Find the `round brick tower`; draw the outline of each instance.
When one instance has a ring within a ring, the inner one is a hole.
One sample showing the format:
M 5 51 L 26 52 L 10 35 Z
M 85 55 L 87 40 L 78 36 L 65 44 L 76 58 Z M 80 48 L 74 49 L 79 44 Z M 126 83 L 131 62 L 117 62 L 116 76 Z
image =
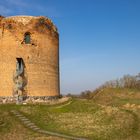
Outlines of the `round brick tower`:
M 46 97 L 55 97 L 59 96 L 59 35 L 55 26 L 49 18 L 41 16 L 36 17 L 30 16 L 20 16 L 4 17 L 0 16 L 0 96 L 9 96 L 18 95 Z

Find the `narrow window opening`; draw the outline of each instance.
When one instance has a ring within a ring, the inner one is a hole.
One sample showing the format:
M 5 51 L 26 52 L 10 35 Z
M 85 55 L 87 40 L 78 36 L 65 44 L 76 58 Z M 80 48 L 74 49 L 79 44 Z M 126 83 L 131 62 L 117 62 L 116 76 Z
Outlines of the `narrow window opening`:
M 26 95 L 27 95 L 24 87 L 27 85 L 27 80 L 24 72 L 25 64 L 23 59 L 21 58 L 16 58 L 16 72 L 14 73 L 13 80 L 15 84 L 15 86 L 13 94 L 16 98 L 17 102 L 17 104 L 22 103 Z
M 31 42 L 31 37 L 29 32 L 27 32 L 26 34 L 25 32 L 24 38 L 25 44 L 30 44 Z
M 17 59 L 16 70 L 18 75 L 22 74 L 24 71 L 24 66 L 23 59 L 21 58 L 15 58 Z

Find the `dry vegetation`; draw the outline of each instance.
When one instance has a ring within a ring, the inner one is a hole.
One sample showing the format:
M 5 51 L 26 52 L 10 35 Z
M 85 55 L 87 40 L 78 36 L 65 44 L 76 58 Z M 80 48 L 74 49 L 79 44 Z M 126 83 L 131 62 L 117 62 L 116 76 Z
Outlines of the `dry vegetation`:
M 133 109 L 132 107 L 130 108 L 124 104 L 120 104 L 116 106 L 111 105 L 99 104 L 93 102 L 95 101 L 92 100 L 78 99 L 73 99 L 71 103 L 70 104 L 66 103 L 66 105 L 55 105 L 51 106 L 43 105 L 35 105 L 19 106 L 15 108 L 24 114 L 44 130 L 49 130 L 57 132 L 75 136 L 86 137 L 90 139 L 99 140 L 113 140 L 111 139 L 118 140 L 138 140 L 140 135 L 139 133 L 140 131 L 139 121 L 140 117 L 140 109 L 138 108 Z M 28 139 L 33 137 L 34 139 L 34 135 L 40 135 L 38 134 L 34 134 L 33 132 L 29 131 L 22 126 L 17 123 L 16 128 L 17 127 L 20 135 L 21 132 L 22 134 L 22 128 L 23 130 L 24 134 L 29 137 Z M 15 130 L 13 129 L 9 129 L 13 132 Z M 19 126 L 21 127 L 21 129 L 18 128 Z M 12 108 L 15 106 L 11 107 Z
M 5 140 L 9 140 L 14 139 L 21 140 L 25 139 L 30 140 L 46 140 L 50 139 L 57 140 L 58 138 L 42 136 L 31 131 L 26 128 L 17 121 L 14 117 L 9 114 L 9 111 L 12 109 L 18 110 L 38 126 L 43 129 L 74 136 L 80 137 L 84 137 L 92 140 L 139 140 L 140 136 L 140 92 L 139 88 L 117 87 L 105 87 L 99 89 L 94 92 L 87 92 L 87 96 L 84 92 L 84 97 L 88 97 L 88 99 L 80 98 L 74 98 L 64 103 L 58 104 L 45 105 L 41 104 L 36 105 L 30 104 L 17 106 L 15 105 L 0 105 L 0 131 L 1 139 Z M 1 126 L 2 122 L 6 122 L 4 126 Z
M 0 140 L 62 140 L 64 139 L 50 136 L 48 136 L 36 133 L 30 130 L 23 125 L 13 116 L 9 113 L 9 108 L 11 111 L 11 107 L 3 106 L 0 107 L 1 108 L 0 113 L 0 121 L 1 122 L 0 125 Z M 3 125 L 2 124 L 3 122 Z

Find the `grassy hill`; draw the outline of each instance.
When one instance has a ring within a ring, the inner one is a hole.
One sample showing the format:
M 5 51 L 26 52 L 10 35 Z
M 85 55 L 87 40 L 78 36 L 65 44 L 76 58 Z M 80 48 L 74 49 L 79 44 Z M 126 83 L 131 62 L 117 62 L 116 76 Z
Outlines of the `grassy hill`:
M 0 105 L 0 124 L 4 123 L 4 125 L 0 125 L 0 139 L 3 140 L 46 140 L 58 140 L 63 138 L 59 138 L 38 134 L 30 130 L 21 124 L 22 123 L 9 113 L 11 109 L 17 110 L 23 114 L 38 126 L 43 129 L 70 135 L 74 136 L 83 137 L 93 140 L 139 140 L 140 136 L 140 91 L 135 89 L 108 88 L 99 91 L 95 93 L 90 95 L 91 96 L 90 100 L 86 99 L 74 98 L 67 102 L 62 104 L 52 105 L 13 105 Z
M 117 106 L 123 105 L 127 103 L 139 105 L 140 103 L 140 90 L 138 89 L 121 88 L 120 88 L 104 88 L 98 91 L 94 94 L 94 92 L 90 95 L 91 97 L 94 101 L 94 102 L 106 105 L 110 105 Z

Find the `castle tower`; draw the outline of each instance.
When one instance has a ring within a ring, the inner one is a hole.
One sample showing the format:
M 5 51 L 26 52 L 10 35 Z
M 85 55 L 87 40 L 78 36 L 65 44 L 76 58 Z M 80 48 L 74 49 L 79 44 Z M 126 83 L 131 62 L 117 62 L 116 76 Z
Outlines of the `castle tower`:
M 37 17 L 29 16 L 19 16 L 5 17 L 7 18 L 1 16 L 0 19 L 0 96 L 26 95 L 27 96 L 39 96 L 54 97 L 59 96 L 59 35 L 57 29 L 54 25 L 51 20 L 46 17 L 41 16 Z

